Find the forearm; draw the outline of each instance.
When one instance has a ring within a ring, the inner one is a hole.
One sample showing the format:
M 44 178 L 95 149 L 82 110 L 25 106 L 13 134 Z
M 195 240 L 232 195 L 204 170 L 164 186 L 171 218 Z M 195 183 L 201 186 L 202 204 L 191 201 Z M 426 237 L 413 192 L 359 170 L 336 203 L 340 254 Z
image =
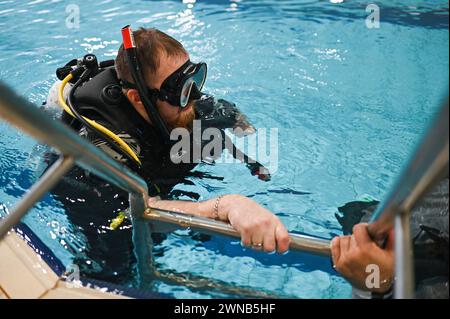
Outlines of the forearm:
M 244 196 L 234 194 L 224 196 L 200 202 L 182 201 L 170 201 L 153 198 L 149 200 L 149 207 L 159 209 L 220 220 L 229 223 L 240 234 L 242 244 L 246 246 L 250 246 L 256 249 L 271 252 L 277 250 L 282 253 L 287 252 L 290 241 L 289 235 L 286 229 L 279 219 L 269 211 L 252 200 Z
M 149 203 L 150 207 L 160 209 L 186 214 L 204 217 L 207 218 L 218 219 L 223 221 L 228 222 L 228 215 L 232 202 L 237 199 L 241 195 L 226 195 L 220 198 L 214 198 L 209 200 L 198 202 L 175 200 L 163 200 L 151 199 Z

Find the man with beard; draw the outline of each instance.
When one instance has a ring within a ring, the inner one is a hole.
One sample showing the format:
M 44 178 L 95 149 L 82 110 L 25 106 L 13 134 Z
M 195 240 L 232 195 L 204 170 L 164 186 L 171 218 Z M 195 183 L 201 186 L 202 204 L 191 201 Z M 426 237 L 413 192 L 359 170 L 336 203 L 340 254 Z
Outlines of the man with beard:
M 253 131 L 252 127 L 234 104 L 200 93 L 206 78 L 206 63 L 195 64 L 190 61 L 188 53 L 178 41 L 158 30 L 141 28 L 133 33 L 136 49 L 136 58 L 146 90 L 150 96 L 151 103 L 146 103 L 144 96 L 137 83 L 124 44 L 120 47 L 114 66 L 103 67 L 92 63 L 94 71 L 84 82 L 73 79 L 71 92 L 64 90 L 64 83 L 69 73 L 75 77 L 84 78 L 75 69 L 78 63 L 75 59 L 56 72 L 63 83 L 54 85 L 47 100 L 46 105 L 66 104 L 63 100 L 56 101 L 53 92 L 58 90 L 70 106 L 75 116 L 66 111 L 61 116 L 62 120 L 116 160 L 126 165 L 146 180 L 151 198 L 149 206 L 216 219 L 230 223 L 241 235 L 243 245 L 269 252 L 276 250 L 281 253 L 288 250 L 289 238 L 287 230 L 276 216 L 253 201 L 243 196 L 232 194 L 200 202 L 172 200 L 171 188 L 182 181 L 199 162 L 194 160 L 189 163 L 174 163 L 170 150 L 174 142 L 168 139 L 162 131 L 184 128 L 192 133 L 193 119 L 201 120 L 203 128 L 215 127 L 221 130 L 225 142 L 225 128 L 241 128 L 241 132 Z M 114 231 L 107 227 L 116 214 L 128 206 L 127 194 L 79 168 L 75 168 L 58 184 L 53 193 L 66 207 L 66 213 L 75 226 L 74 233 L 79 232 L 80 238 L 86 238 L 83 248 L 72 250 L 83 274 L 94 278 L 117 282 L 128 282 L 131 278 L 130 270 L 133 262 L 131 236 L 129 226 Z M 94 128 L 86 117 L 114 133 L 117 138 L 129 146 L 129 150 L 125 152 Z M 266 180 L 269 176 L 260 163 L 249 163 L 248 158 L 233 147 L 231 152 L 245 161 L 253 174 Z M 87 64 L 96 58 L 88 54 L 84 59 Z M 192 145 L 205 141 L 195 141 L 191 133 Z M 216 157 L 221 154 L 210 154 Z

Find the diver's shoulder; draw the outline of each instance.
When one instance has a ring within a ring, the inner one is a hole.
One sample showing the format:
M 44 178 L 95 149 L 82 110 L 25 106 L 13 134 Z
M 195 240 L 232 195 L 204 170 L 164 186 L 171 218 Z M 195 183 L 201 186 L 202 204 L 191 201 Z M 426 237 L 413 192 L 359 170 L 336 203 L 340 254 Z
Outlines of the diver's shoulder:
M 47 96 L 45 103 L 46 108 L 50 109 L 51 108 L 56 108 L 60 109 L 61 107 L 59 101 L 59 91 L 62 84 L 62 81 L 56 80 L 53 84 L 49 90 Z M 63 91 L 63 96 L 66 100 L 67 98 L 72 84 L 67 84 Z

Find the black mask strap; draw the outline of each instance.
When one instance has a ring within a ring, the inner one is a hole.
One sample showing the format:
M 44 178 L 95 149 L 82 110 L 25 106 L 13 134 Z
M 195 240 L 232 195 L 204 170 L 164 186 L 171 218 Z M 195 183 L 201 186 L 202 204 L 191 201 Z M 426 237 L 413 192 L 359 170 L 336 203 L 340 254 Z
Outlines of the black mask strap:
M 139 65 L 136 51 L 136 47 L 131 28 L 128 24 L 122 30 L 123 42 L 128 65 L 129 69 L 130 67 L 131 74 L 135 83 L 133 86 L 137 89 L 141 100 L 153 124 L 157 129 L 165 142 L 168 143 L 170 136 L 169 131 L 166 125 L 155 106 L 156 101 L 156 97 L 149 98 L 148 89 L 143 78 Z

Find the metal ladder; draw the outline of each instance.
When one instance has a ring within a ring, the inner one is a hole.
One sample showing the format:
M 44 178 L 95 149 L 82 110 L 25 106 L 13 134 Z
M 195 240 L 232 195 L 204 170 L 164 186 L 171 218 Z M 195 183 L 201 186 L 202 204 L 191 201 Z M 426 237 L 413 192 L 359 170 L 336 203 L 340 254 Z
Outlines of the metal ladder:
M 144 214 L 148 201 L 148 191 L 146 183 L 138 176 L 125 167 L 79 136 L 64 124 L 49 117 L 41 110 L 15 93 L 0 81 L 0 116 L 10 123 L 42 143 L 56 148 L 62 155 L 28 191 L 15 207 L 0 222 L 0 241 L 6 233 L 19 223 L 24 216 L 74 165 L 78 165 L 129 193 L 129 201 L 133 227 L 133 242 L 138 265 L 139 280 L 142 284 L 152 276 L 151 235 L 149 223 L 163 222 L 179 227 L 189 227 L 198 231 L 235 237 L 241 236 L 228 224 L 219 221 L 163 210 L 151 209 L 149 213 Z M 448 130 L 449 126 L 448 119 L 449 108 L 447 100 L 414 154 L 406 168 L 388 197 L 378 208 L 369 226 L 370 235 L 376 239 L 383 238 L 388 230 L 395 224 L 396 239 L 396 273 L 395 298 L 413 298 L 414 281 L 411 250 L 411 239 L 409 235 L 409 213 L 414 205 L 435 182 L 441 176 L 448 174 L 448 153 L 449 145 Z M 290 249 L 328 256 L 330 255 L 330 241 L 305 235 L 290 234 L 291 240 Z

